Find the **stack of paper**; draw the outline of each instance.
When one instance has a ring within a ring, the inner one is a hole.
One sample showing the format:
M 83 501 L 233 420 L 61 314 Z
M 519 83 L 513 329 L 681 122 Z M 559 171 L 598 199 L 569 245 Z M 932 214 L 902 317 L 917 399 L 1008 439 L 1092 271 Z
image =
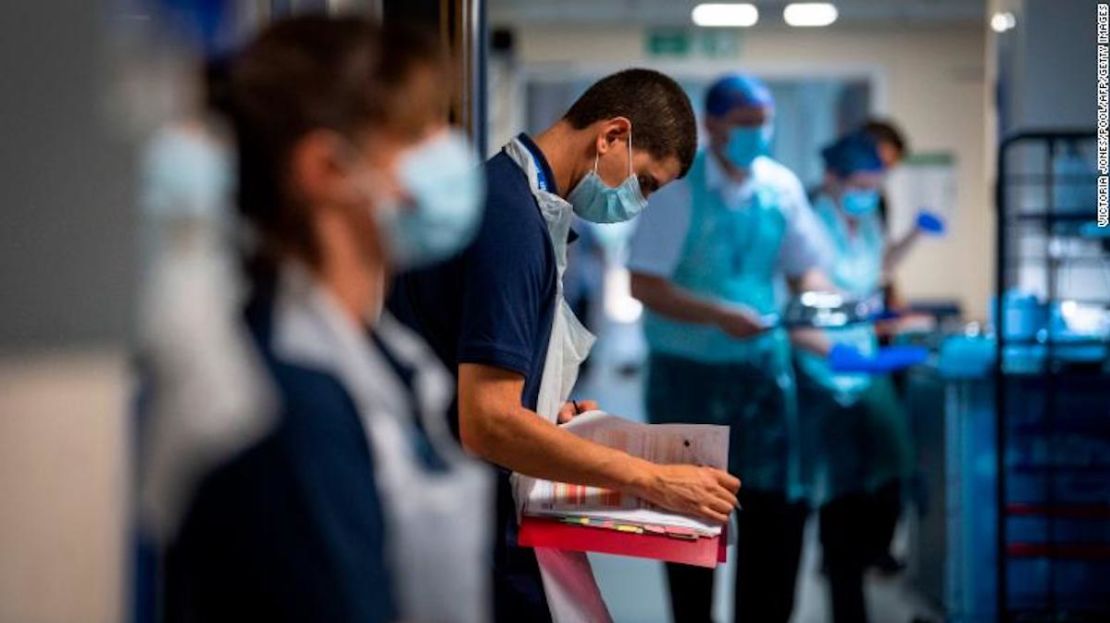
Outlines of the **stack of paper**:
M 681 538 L 715 537 L 721 534 L 721 526 L 706 522 L 694 517 L 666 511 L 636 497 L 605 489 L 533 479 L 518 475 L 517 490 L 518 500 L 522 502 L 521 515 L 555 519 L 568 523 L 612 529 L 624 532 L 657 534 Z M 681 424 L 650 425 L 633 422 L 599 411 L 592 411 L 578 416 L 563 427 L 568 431 L 606 446 L 618 449 L 652 462 L 664 464 L 696 464 L 726 469 L 728 453 L 728 428 L 724 426 Z

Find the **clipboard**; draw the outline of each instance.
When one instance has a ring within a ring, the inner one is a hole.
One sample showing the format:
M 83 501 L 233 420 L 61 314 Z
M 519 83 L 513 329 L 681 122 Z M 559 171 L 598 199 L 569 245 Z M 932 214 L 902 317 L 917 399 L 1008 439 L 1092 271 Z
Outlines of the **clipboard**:
M 701 537 L 694 540 L 688 540 L 650 533 L 636 534 L 607 529 L 570 524 L 551 519 L 527 516 L 521 520 L 517 544 L 523 547 L 545 547 L 573 551 L 603 553 L 681 563 L 710 568 L 726 562 L 727 540 L 725 531 L 714 537 Z

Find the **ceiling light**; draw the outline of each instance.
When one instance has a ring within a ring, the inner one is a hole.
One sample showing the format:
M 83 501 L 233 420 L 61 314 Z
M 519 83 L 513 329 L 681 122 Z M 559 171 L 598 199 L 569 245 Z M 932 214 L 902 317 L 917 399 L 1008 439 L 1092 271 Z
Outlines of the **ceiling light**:
M 692 20 L 697 26 L 706 27 L 749 27 L 757 24 L 759 15 L 757 7 L 753 4 L 743 3 L 704 3 L 696 6 L 691 13 Z
M 804 3 L 793 3 L 786 6 L 783 11 L 783 18 L 788 25 L 795 27 L 820 27 L 827 26 L 835 22 L 838 16 L 838 11 L 833 4 L 825 2 L 808 2 Z
M 992 15 L 990 22 L 990 26 L 995 32 L 1000 33 L 1004 32 L 1013 28 L 1016 26 L 1016 16 L 1011 12 L 999 12 Z

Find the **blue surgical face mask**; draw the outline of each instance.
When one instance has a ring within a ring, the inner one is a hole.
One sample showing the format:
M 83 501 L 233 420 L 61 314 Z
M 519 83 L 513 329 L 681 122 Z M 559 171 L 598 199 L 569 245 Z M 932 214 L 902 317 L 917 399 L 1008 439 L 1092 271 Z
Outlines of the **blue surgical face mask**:
M 748 169 L 756 157 L 766 154 L 769 146 L 769 126 L 759 126 L 757 127 L 734 127 L 729 132 L 728 142 L 725 147 L 725 157 L 737 168 Z
M 841 196 L 840 205 L 843 211 L 847 214 L 854 217 L 860 217 L 869 215 L 873 213 L 877 210 L 879 202 L 879 194 L 877 190 L 871 189 L 848 189 L 843 192 Z
M 230 153 L 217 141 L 203 132 L 186 130 L 180 127 L 171 127 L 159 132 L 144 153 L 141 203 L 146 215 L 154 220 L 188 218 L 212 221 L 222 220 L 228 208 L 234 181 L 234 165 Z
M 632 146 L 630 132 L 628 144 L 629 176 L 617 187 L 608 187 L 597 173 L 598 160 L 596 156 L 594 167 L 575 187 L 567 197 L 577 215 L 586 220 L 597 223 L 614 223 L 630 220 L 640 213 L 648 202 L 642 193 L 637 176 L 632 172 Z
M 398 181 L 407 198 L 390 200 L 377 199 L 374 213 L 383 237 L 391 265 L 395 268 L 406 269 L 424 266 L 449 257 L 464 248 L 472 238 L 480 221 L 485 187 L 477 159 L 466 138 L 458 131 L 449 131 L 426 142 L 402 157 L 398 167 Z

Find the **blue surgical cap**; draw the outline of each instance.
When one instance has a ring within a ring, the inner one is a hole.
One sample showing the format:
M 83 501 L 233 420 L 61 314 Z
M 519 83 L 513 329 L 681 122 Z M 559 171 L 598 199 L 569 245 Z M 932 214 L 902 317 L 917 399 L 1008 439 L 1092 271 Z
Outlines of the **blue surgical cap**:
M 879 155 L 876 143 L 871 136 L 863 132 L 855 132 L 844 136 L 822 150 L 821 153 L 826 169 L 843 178 L 858 172 L 881 172 L 884 167 Z
M 705 97 L 705 110 L 707 114 L 714 116 L 723 116 L 735 108 L 746 107 L 773 108 L 774 101 L 770 91 L 763 82 L 753 77 L 742 74 L 730 74 L 720 78 L 709 87 Z
M 199 51 L 210 57 L 228 52 L 233 42 L 230 32 L 235 18 L 234 2 L 230 0 L 146 0 L 148 4 L 162 10 L 164 18 L 178 36 L 184 37 L 184 42 L 199 47 Z

